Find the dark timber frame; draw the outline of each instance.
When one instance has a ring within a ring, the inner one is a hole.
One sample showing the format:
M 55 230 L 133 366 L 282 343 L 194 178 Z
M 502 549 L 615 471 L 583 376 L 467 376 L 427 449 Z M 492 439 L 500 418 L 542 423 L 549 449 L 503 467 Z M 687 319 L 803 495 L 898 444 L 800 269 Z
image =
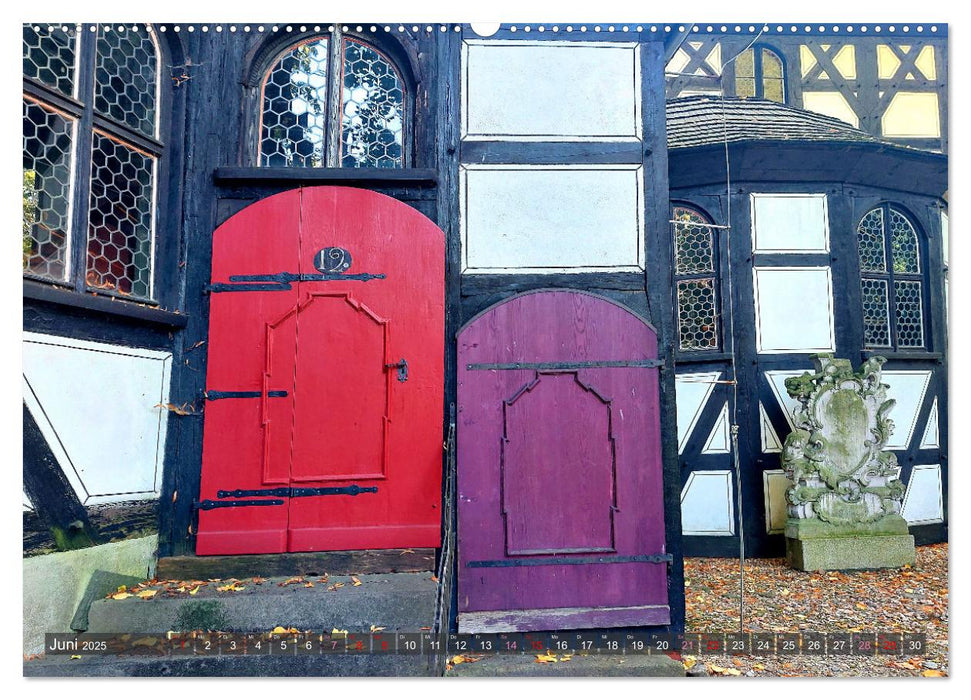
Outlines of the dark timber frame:
M 735 338 L 724 335 L 726 356 L 678 357 L 679 366 L 690 364 L 690 372 L 720 371 L 731 377 L 731 347 L 734 342 L 738 386 L 739 462 L 742 475 L 742 510 L 746 556 L 781 556 L 785 548 L 782 534 L 767 534 L 762 472 L 781 468 L 778 454 L 761 453 L 759 401 L 781 440 L 789 429 L 784 415 L 762 375 L 763 371 L 809 369 L 808 354 L 756 354 L 752 270 L 753 264 L 829 265 L 833 270 L 836 356 L 849 358 L 856 365 L 876 353 L 889 359 L 883 370 L 923 370 L 932 372 L 924 403 L 920 407 L 909 448 L 895 451 L 902 469 L 900 478 L 907 484 L 914 465 L 940 463 L 945 520 L 941 523 L 910 526 L 917 543 L 946 541 L 948 534 L 947 509 L 948 493 L 947 369 L 940 212 L 944 205 L 939 195 L 946 189 L 946 156 L 872 144 L 741 142 L 728 145 L 732 187 L 730 196 L 725 192 L 724 145 L 671 150 L 670 181 L 672 203 L 687 204 L 710 215 L 717 226 L 731 225 L 731 232 L 718 228 L 720 239 L 732 234 L 731 260 L 723 260 L 723 291 L 729 271 L 733 276 L 733 297 L 723 309 L 734 316 Z M 926 283 L 926 348 L 900 351 L 866 349 L 864 345 L 859 265 L 856 230 L 862 216 L 881 203 L 891 203 L 910 215 L 919 236 Z M 830 252 L 826 254 L 752 254 L 750 193 L 826 193 L 829 208 Z M 681 457 L 683 484 L 692 471 L 727 467 L 721 456 L 699 454 L 725 400 L 731 401 L 730 387 L 717 385 Z M 735 508 L 735 536 L 685 536 L 685 553 L 692 556 L 739 556 L 738 512 Z M 919 446 L 936 395 L 940 420 L 939 450 L 921 450 Z M 732 221 L 728 222 L 728 195 L 731 199 Z

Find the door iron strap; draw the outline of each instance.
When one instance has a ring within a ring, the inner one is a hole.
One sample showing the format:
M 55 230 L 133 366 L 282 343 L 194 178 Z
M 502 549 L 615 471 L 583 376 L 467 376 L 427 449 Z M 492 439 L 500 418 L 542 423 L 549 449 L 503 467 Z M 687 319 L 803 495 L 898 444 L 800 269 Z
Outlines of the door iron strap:
M 260 398 L 263 394 L 259 391 L 226 391 L 210 390 L 205 393 L 205 398 L 210 401 L 225 399 L 248 398 Z M 266 393 L 266 396 L 271 398 L 278 397 L 287 397 L 289 393 L 285 390 L 271 390 Z
M 560 557 L 522 558 L 515 559 L 471 561 L 466 565 L 470 568 L 494 568 L 532 566 L 559 565 L 609 564 L 618 563 L 673 563 L 673 556 L 669 554 L 654 554 L 651 555 L 615 556 L 593 557 Z
M 649 368 L 660 367 L 664 365 L 663 360 L 653 359 L 645 360 L 611 361 L 544 362 L 540 363 L 523 362 L 505 363 L 473 363 L 465 365 L 467 370 L 566 370 L 596 368 Z
M 217 498 L 236 498 L 258 496 L 291 497 L 290 498 L 338 495 L 347 495 L 356 496 L 362 493 L 377 493 L 378 486 L 364 487 L 355 484 L 344 487 L 322 487 L 318 488 L 296 487 L 282 487 L 271 489 L 261 489 L 247 490 L 243 489 L 231 490 L 217 490 Z
M 218 508 L 244 507 L 251 506 L 272 506 L 283 505 L 285 501 L 278 499 L 250 500 L 215 501 L 207 499 L 198 503 L 199 510 L 210 510 Z
M 250 275 L 231 275 L 228 283 L 213 283 L 207 286 L 208 291 L 215 293 L 221 292 L 282 291 L 290 290 L 292 282 L 337 281 L 341 280 L 362 281 L 366 282 L 373 279 L 386 279 L 386 274 L 361 273 L 357 274 L 344 274 L 335 272 L 325 273 L 297 273 L 283 272 L 274 274 Z

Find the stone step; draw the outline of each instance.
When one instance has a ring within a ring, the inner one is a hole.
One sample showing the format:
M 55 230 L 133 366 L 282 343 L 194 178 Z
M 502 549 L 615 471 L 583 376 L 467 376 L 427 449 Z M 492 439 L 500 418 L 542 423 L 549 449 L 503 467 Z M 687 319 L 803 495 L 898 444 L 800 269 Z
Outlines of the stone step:
M 574 655 L 566 661 L 538 663 L 535 655 L 485 655 L 477 661 L 453 665 L 444 674 L 450 677 L 644 677 L 683 677 L 685 673 L 683 664 L 665 655 L 624 656 L 620 655 Z
M 242 677 L 377 677 L 400 676 L 436 676 L 433 657 L 397 655 L 380 656 L 333 655 L 305 656 L 262 656 L 161 657 L 153 658 L 131 657 L 84 657 L 74 660 L 61 656 L 23 663 L 23 675 L 29 677 Z
M 286 578 L 276 576 L 256 585 L 249 578 L 238 583 L 244 590 L 236 592 L 218 592 L 217 587 L 227 585 L 228 581 L 215 581 L 199 588 L 195 595 L 164 590 L 151 599 L 132 597 L 123 600 L 103 599 L 95 601 L 88 612 L 88 632 L 157 634 L 188 629 L 216 629 L 229 632 L 268 632 L 278 626 L 329 633 L 333 628 L 355 632 L 369 632 L 373 626 L 392 631 L 418 632 L 423 628 L 431 628 L 434 621 L 437 585 L 431 572 L 388 574 L 369 574 L 356 577 L 361 585 L 354 585 L 354 578 L 347 576 L 330 576 L 325 584 L 309 577 L 305 580 L 315 583 L 313 588 L 306 588 L 303 583 L 281 587 Z M 332 591 L 327 588 L 339 583 L 344 585 Z
M 319 552 L 248 555 L 186 556 L 164 557 L 158 560 L 156 574 L 159 579 L 192 579 L 260 577 L 318 575 L 327 572 L 340 575 L 429 571 L 435 569 L 435 550 L 431 548 L 413 549 L 335 551 Z

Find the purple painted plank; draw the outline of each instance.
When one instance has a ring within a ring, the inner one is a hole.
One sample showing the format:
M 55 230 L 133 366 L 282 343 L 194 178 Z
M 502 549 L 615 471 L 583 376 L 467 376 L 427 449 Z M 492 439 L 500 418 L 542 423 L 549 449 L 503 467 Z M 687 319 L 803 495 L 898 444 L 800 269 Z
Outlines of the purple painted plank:
M 613 552 L 614 462 L 613 440 L 610 431 L 610 403 L 579 381 L 575 372 L 540 374 L 505 403 L 502 451 L 503 508 L 507 554 Z M 571 517 L 561 518 L 564 505 L 569 505 Z
M 552 373 L 533 370 L 468 370 L 467 365 L 475 363 L 632 361 L 657 358 L 656 335 L 652 328 L 635 315 L 608 300 L 578 291 L 544 291 L 519 295 L 480 314 L 459 333 L 458 414 L 459 612 L 545 609 L 622 608 L 667 604 L 666 565 L 639 562 L 528 567 L 468 568 L 469 561 L 489 561 L 570 551 L 595 553 L 605 549 L 620 556 L 664 553 L 664 539 L 657 368 L 590 368 Z M 576 626 L 591 626 L 595 616 L 578 614 Z

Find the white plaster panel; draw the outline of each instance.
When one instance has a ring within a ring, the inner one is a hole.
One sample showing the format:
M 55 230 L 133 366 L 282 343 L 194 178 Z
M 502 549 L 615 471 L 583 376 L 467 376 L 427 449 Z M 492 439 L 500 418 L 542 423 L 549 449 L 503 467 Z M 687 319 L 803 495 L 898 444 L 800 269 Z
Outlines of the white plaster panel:
M 796 377 L 800 376 L 806 372 L 812 372 L 813 370 L 808 369 L 804 370 L 780 370 L 766 371 L 765 375 L 774 394 L 783 410 L 788 423 L 791 429 L 795 429 L 794 419 L 796 410 L 801 407 L 798 401 L 789 396 L 785 386 L 785 380 L 792 377 Z M 765 417 L 766 422 L 769 419 Z
M 522 140 L 558 140 L 637 139 L 641 136 L 639 55 L 637 45 L 632 43 L 488 41 L 467 41 L 463 47 L 463 137 L 471 139 Z
M 690 474 L 681 494 L 682 522 L 682 530 L 684 535 L 730 535 L 734 534 L 733 509 L 733 492 L 731 471 L 695 471 Z
M 726 401 L 707 439 L 701 454 L 725 454 L 730 453 L 730 437 L 728 407 L 728 403 Z
M 827 200 L 825 194 L 751 194 L 753 249 L 755 253 L 824 253 L 829 251 Z
M 756 267 L 753 272 L 756 319 L 756 347 L 758 352 L 768 354 L 830 352 L 835 350 L 831 270 L 827 267 Z
M 162 471 L 167 410 L 156 406 L 167 402 L 171 353 L 96 343 L 40 334 L 25 333 L 23 347 L 23 389 L 25 402 L 82 503 L 91 504 L 157 497 Z
M 465 167 L 460 171 L 463 273 L 540 273 L 602 271 L 643 271 L 642 170 L 640 166 L 601 167 L 512 166 Z
M 768 470 L 763 472 L 763 480 L 766 520 L 766 532 L 770 534 L 780 533 L 784 531 L 788 515 L 787 510 L 786 491 L 792 486 L 792 482 L 788 479 L 783 470 Z
M 887 448 L 893 450 L 903 450 L 908 448 L 912 439 L 920 409 L 922 407 L 931 375 L 930 371 L 885 370 L 882 374 L 882 381 L 889 386 L 886 397 L 897 402 L 887 416 L 894 422 L 894 429 L 887 443 Z
M 683 452 L 689 438 L 705 406 L 715 387 L 715 381 L 719 379 L 720 372 L 688 374 L 677 375 L 675 388 L 679 449 L 679 453 Z
M 943 521 L 943 507 L 941 469 L 939 465 L 915 465 L 912 470 L 905 495 L 901 514 L 910 525 L 921 524 L 937 523 Z
M 938 402 L 936 397 L 935 397 L 921 441 L 920 445 L 920 449 L 936 449 L 940 447 L 939 432 L 939 425 Z

